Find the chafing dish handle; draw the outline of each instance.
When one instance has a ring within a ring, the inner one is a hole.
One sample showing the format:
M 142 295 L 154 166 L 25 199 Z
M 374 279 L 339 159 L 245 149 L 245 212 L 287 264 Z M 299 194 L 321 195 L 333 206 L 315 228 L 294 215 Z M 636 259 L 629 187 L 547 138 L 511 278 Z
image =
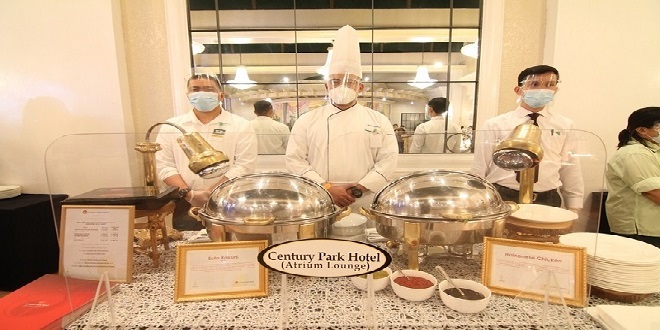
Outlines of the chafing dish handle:
M 203 222 L 199 216 L 199 213 L 200 207 L 191 207 L 188 211 L 188 215 L 189 215 L 194 218 L 199 222 Z

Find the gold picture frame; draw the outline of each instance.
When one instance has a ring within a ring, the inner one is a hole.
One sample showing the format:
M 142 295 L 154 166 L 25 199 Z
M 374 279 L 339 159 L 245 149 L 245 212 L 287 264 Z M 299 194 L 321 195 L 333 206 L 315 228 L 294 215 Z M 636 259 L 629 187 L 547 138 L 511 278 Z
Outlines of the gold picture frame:
M 553 303 L 562 304 L 562 298 L 567 305 L 582 307 L 587 306 L 587 260 L 585 248 L 572 246 L 486 237 L 484 241 L 484 246 L 482 268 L 482 283 L 491 289 L 493 293 L 535 300 L 544 301 L 546 292 L 541 287 L 548 291 L 548 300 Z
M 268 240 L 254 241 L 219 242 L 196 244 L 177 244 L 175 278 L 175 289 L 174 298 L 175 302 L 215 300 L 220 299 L 258 297 L 268 296 L 268 270 L 258 262 L 258 254 L 268 246 Z
M 97 280 L 100 274 L 107 272 L 110 281 L 123 282 L 131 282 L 133 270 L 133 234 L 135 214 L 135 206 L 131 205 L 63 205 L 61 210 L 60 237 L 59 274 L 76 278 Z

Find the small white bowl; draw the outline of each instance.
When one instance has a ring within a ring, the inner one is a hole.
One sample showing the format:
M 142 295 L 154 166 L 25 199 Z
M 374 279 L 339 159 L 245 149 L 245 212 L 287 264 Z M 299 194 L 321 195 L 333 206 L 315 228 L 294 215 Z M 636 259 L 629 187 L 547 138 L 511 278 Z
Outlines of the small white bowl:
M 373 285 L 374 291 L 379 291 L 384 289 L 388 286 L 389 282 L 389 277 L 392 273 L 391 268 L 387 267 L 382 270 L 387 272 L 389 276 L 373 280 Z M 367 279 L 359 276 L 354 276 L 350 278 L 353 285 L 359 289 L 367 292 L 367 287 L 368 283 Z
M 411 301 L 423 301 L 433 296 L 436 287 L 438 283 L 437 279 L 432 275 L 423 271 L 413 270 L 403 270 L 401 271 L 397 271 L 390 275 L 390 281 L 393 291 L 401 298 Z M 431 281 L 433 285 L 427 288 L 419 289 L 414 289 L 399 285 L 395 281 L 396 278 L 403 277 L 404 274 L 409 277 L 421 277 Z
M 351 213 L 344 217 L 332 225 L 332 236 L 351 236 L 360 235 L 364 234 L 366 227 L 367 218 L 365 216 L 355 213 Z
M 482 294 L 485 298 L 478 300 L 469 300 L 455 297 L 447 294 L 444 290 L 454 287 L 447 280 L 443 280 L 438 286 L 438 288 L 441 299 L 446 306 L 458 312 L 465 313 L 476 313 L 480 312 L 486 308 L 491 298 L 492 294 L 490 289 L 482 284 L 471 280 L 461 279 L 453 279 L 453 281 L 460 289 L 469 289 Z

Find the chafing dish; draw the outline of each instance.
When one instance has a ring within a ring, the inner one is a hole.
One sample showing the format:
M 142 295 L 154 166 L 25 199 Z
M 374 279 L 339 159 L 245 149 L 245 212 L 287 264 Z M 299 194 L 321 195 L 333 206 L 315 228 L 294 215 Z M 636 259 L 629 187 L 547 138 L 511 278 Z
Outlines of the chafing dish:
M 417 254 L 419 246 L 447 246 L 473 244 L 482 242 L 484 236 L 502 237 L 506 217 L 516 208 L 516 204 L 504 202 L 494 186 L 482 178 L 465 172 L 438 170 L 432 170 L 409 174 L 390 183 L 377 194 L 369 209 L 362 209 L 363 213 L 376 222 L 375 226 L 379 234 L 393 241 L 406 244 L 409 254 L 409 268 L 417 269 Z
M 308 179 L 290 174 L 277 172 L 270 172 L 246 175 L 226 181 L 212 191 L 209 201 L 201 208 L 191 208 L 191 214 L 204 223 L 210 238 L 214 241 L 235 241 L 268 239 L 270 243 L 287 240 L 326 237 L 331 224 L 346 214 L 350 213 L 350 209 L 344 210 L 334 205 L 331 196 L 323 187 Z

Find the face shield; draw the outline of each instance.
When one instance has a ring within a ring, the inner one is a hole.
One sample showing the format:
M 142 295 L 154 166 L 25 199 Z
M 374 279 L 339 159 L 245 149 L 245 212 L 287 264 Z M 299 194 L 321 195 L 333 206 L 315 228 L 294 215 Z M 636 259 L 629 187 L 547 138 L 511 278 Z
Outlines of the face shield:
M 358 94 L 361 90 L 362 85 L 361 80 L 358 76 L 351 74 L 331 74 L 326 81 L 326 86 L 330 102 L 334 105 L 348 105 L 357 99 Z
M 533 74 L 529 75 L 520 82 L 522 90 L 541 89 L 549 89 L 555 91 L 557 90 L 557 86 L 559 82 L 557 75 L 553 73 L 546 73 L 542 74 Z
M 520 86 L 522 93 L 520 100 L 532 108 L 541 108 L 543 107 L 553 100 L 555 94 L 558 89 L 557 85 L 559 82 L 557 75 L 553 73 L 546 73 L 542 74 L 532 74 L 527 76 L 524 80 L 520 82 L 521 86 Z

